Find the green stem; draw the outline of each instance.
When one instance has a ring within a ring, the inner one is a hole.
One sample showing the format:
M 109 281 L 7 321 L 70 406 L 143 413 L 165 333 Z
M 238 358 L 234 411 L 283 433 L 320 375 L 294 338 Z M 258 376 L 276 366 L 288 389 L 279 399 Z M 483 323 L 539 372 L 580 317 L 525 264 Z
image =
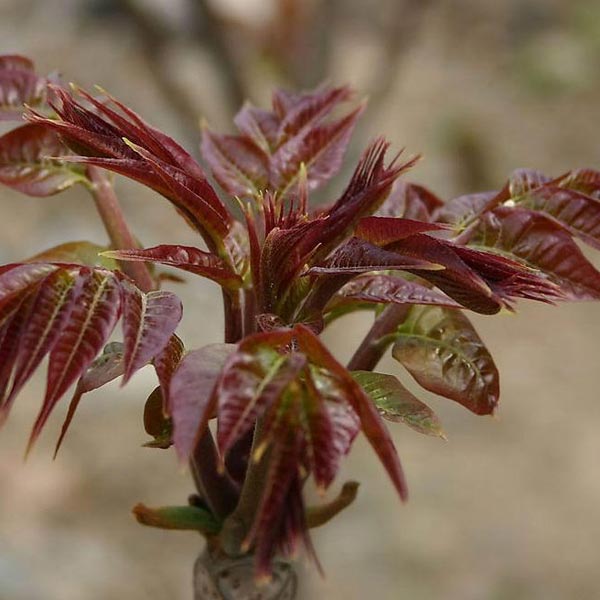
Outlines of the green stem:
M 97 167 L 89 166 L 87 170 L 87 174 L 92 184 L 89 189 L 94 199 L 97 210 L 102 220 L 109 237 L 113 249 L 118 250 L 137 248 L 138 245 L 126 222 L 122 209 L 110 181 L 104 172 Z M 141 290 L 147 292 L 155 288 L 155 283 L 145 263 L 137 262 L 123 262 L 119 264 L 125 273 L 133 279 Z
M 221 541 L 224 551 L 230 556 L 238 556 L 246 552 L 243 543 L 247 536 L 254 521 L 261 500 L 263 495 L 265 482 L 267 478 L 270 464 L 270 452 L 268 448 L 263 452 L 258 461 L 254 458 L 257 447 L 261 440 L 262 425 L 260 419 L 255 426 L 254 437 L 245 478 L 238 503 L 234 511 L 225 521 L 221 534 Z
M 392 341 L 390 334 L 405 320 L 410 309 L 410 305 L 404 304 L 393 304 L 386 307 L 376 319 L 363 341 L 352 357 L 348 365 L 348 369 L 352 371 L 357 370 L 365 370 L 372 371 L 377 365 Z

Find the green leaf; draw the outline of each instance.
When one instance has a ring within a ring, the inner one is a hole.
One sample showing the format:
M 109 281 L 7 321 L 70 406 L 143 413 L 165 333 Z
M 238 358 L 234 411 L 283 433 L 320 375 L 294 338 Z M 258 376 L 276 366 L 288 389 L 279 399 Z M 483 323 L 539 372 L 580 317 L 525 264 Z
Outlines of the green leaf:
M 28 259 L 24 262 L 33 263 L 54 263 L 77 264 L 88 266 L 99 266 L 111 270 L 118 270 L 117 262 L 109 257 L 101 256 L 102 253 L 108 250 L 107 247 L 98 245 L 88 241 L 78 241 L 65 243 L 46 250 Z
M 398 329 L 392 354 L 410 373 L 421 386 L 430 391 L 456 401 L 475 413 L 480 415 L 492 413 L 498 403 L 499 391 L 499 377 L 497 369 L 489 352 L 466 316 L 459 310 L 427 306 L 414 306 L 405 323 Z
M 388 421 L 404 423 L 416 431 L 427 435 L 445 438 L 439 419 L 429 407 L 418 399 L 407 389 L 401 383 L 395 376 L 381 373 L 366 371 L 356 371 L 352 373 L 354 378 L 361 386 L 365 392 L 373 401 L 382 417 Z
M 0 138 L 0 183 L 1 183 L 30 196 L 43 197 L 51 196 L 68 188 L 76 183 L 85 182 L 86 178 L 78 167 L 55 159 L 70 154 L 58 135 L 47 127 L 39 124 L 28 124 L 11 131 Z

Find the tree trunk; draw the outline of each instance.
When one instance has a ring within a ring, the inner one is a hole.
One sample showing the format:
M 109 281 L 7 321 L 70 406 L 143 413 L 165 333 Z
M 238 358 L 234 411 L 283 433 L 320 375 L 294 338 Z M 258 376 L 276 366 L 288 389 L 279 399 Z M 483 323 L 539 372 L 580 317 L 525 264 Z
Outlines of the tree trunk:
M 291 564 L 277 559 L 273 564 L 273 576 L 270 582 L 263 584 L 255 584 L 254 577 L 254 565 L 252 556 L 245 556 L 240 558 L 214 557 L 206 548 L 198 558 L 194 567 L 194 600 L 295 600 L 297 589 L 297 575 Z

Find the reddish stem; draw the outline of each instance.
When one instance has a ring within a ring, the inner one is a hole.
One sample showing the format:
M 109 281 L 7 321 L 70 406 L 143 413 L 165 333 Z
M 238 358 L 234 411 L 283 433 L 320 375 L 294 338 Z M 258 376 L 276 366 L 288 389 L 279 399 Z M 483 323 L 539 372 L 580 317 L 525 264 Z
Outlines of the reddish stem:
M 139 247 L 126 222 L 122 209 L 111 184 L 105 173 L 99 168 L 91 166 L 87 168 L 88 177 L 92 183 L 90 190 L 93 197 L 99 214 L 110 239 L 111 245 L 115 250 L 130 249 Z M 147 292 L 155 288 L 155 283 L 146 265 L 139 262 L 121 262 L 120 265 L 123 271 L 134 280 L 137 285 L 142 291 Z
M 391 342 L 389 335 L 405 320 L 410 309 L 410 305 L 404 304 L 393 304 L 386 307 L 377 318 L 361 344 L 352 357 L 348 365 L 348 369 L 352 371 L 357 370 L 365 370 L 372 371 L 376 366 L 389 346 Z

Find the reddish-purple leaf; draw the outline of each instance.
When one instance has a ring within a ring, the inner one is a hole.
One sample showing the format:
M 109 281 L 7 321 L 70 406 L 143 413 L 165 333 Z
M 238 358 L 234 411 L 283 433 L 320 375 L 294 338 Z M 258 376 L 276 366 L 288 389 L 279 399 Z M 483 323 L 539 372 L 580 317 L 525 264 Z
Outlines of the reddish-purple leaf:
M 312 363 L 321 366 L 332 373 L 338 381 L 338 385 L 345 391 L 345 399 L 355 411 L 360 421 L 362 430 L 380 459 L 398 492 L 401 498 L 405 500 L 408 494 L 404 474 L 393 442 L 375 407 L 357 382 L 353 380 L 349 371 L 335 359 L 329 351 L 309 329 L 301 325 L 297 325 L 295 329 L 300 347 L 309 357 Z
M 392 354 L 409 372 L 421 386 L 428 390 L 456 401 L 475 413 L 482 415 L 492 413 L 498 403 L 499 391 L 499 375 L 491 355 L 467 318 L 461 311 L 439 307 L 416 306 L 412 308 L 409 317 L 397 332 Z
M 32 106 L 39 106 L 43 104 L 46 98 L 47 79 L 35 75 L 33 63 L 27 58 L 17 55 L 2 55 L 0 59 L 0 120 L 16 120 L 21 118 L 25 104 Z
M 31 196 L 44 197 L 58 193 L 77 183 L 85 181 L 85 176 L 73 165 L 62 162 L 56 159 L 69 154 L 68 149 L 64 146 L 56 133 L 44 125 L 31 123 L 13 130 L 0 137 L 0 183 Z
M 73 306 L 73 299 L 79 292 L 76 279 L 73 274 L 66 270 L 60 269 L 50 273 L 40 284 L 29 316 L 21 331 L 18 355 L 16 359 L 14 379 L 8 400 L 9 404 L 13 400 L 32 375 L 44 357 L 51 351 L 71 313 Z
M 314 91 L 296 96 L 287 95 L 287 107 L 282 117 L 279 129 L 279 143 L 312 129 L 322 121 L 337 105 L 350 99 L 352 93 L 349 87 L 343 87 L 318 89 Z M 281 91 L 273 95 L 274 102 L 281 106 L 284 95 Z
M 83 280 L 80 294 L 72 300 L 74 306 L 70 316 L 52 350 L 50 356 L 46 393 L 42 407 L 34 425 L 28 446 L 28 451 L 37 439 L 54 406 L 71 385 L 83 374 L 106 342 L 114 328 L 120 313 L 120 295 L 119 284 L 112 274 L 100 271 L 90 271 L 83 267 L 79 275 Z
M 230 356 L 219 379 L 215 393 L 218 399 L 218 446 L 224 456 L 235 442 L 249 430 L 266 407 L 278 402 L 290 383 L 297 379 L 307 360 L 302 354 L 282 355 L 269 346 L 260 344 L 260 340 L 269 338 L 272 334 L 259 334 L 241 343 L 235 353 Z
M 0 71 L 17 70 L 29 71 L 33 72 L 35 68 L 32 60 L 22 55 L 10 55 L 0 55 Z
M 205 128 L 203 132 L 201 148 L 203 157 L 210 167 L 214 177 L 224 190 L 231 195 L 242 197 L 255 196 L 267 187 L 269 179 L 269 165 L 268 156 L 252 142 L 244 138 L 226 135 L 218 135 Z
M 417 432 L 432 436 L 445 438 L 439 419 L 431 409 L 405 388 L 395 376 L 381 373 L 366 371 L 355 371 L 351 374 L 361 386 L 365 392 L 372 400 L 383 418 L 392 422 L 401 422 L 407 425 Z
M 0 268 L 0 310 L 8 303 L 16 297 L 21 295 L 28 288 L 33 285 L 58 268 L 54 265 L 44 264 L 29 264 L 15 263 L 17 264 L 6 265 Z
M 366 275 L 355 278 L 343 287 L 336 298 L 329 306 L 336 307 L 347 302 L 368 303 L 422 304 L 460 308 L 461 305 L 442 293 L 412 281 L 408 281 L 402 277 L 382 274 L 378 275 Z
M 437 216 L 438 221 L 444 223 L 462 225 L 471 221 L 488 208 L 492 208 L 501 202 L 498 200 L 498 192 L 494 191 L 490 191 L 459 196 L 447 202 L 441 207 Z
M 358 274 L 367 272 L 393 269 L 398 270 L 420 270 L 435 271 L 445 268 L 440 265 L 427 259 L 387 250 L 379 247 L 359 238 L 351 238 L 348 242 L 341 246 L 322 262 L 311 267 L 308 273 L 323 274 Z
M 516 169 L 510 176 L 508 182 L 508 188 L 510 197 L 514 199 L 527 194 L 543 186 L 551 180 L 538 170 L 530 169 Z
M 101 387 L 123 375 L 125 368 L 125 363 L 123 357 L 123 344 L 117 342 L 113 342 L 105 346 L 102 354 L 96 359 L 91 364 L 78 381 L 74 394 L 70 402 L 67 414 L 62 426 L 60 434 L 55 447 L 54 456 L 55 458 L 62 444 L 70 426 L 83 395 Z
M 171 378 L 169 389 L 169 406 L 174 428 L 174 434 L 173 441 L 180 460 L 186 461 L 193 451 L 196 441 L 203 431 L 211 417 L 216 406 L 217 397 L 212 393 L 225 362 L 237 346 L 230 344 L 211 344 L 200 349 L 192 351 L 184 356 Z
M 256 541 L 255 559 L 256 576 L 265 583 L 270 580 L 272 569 L 272 559 L 278 549 L 278 545 L 282 543 L 295 546 L 294 541 L 289 539 L 289 534 L 284 527 L 284 521 L 287 508 L 291 502 L 290 493 L 301 494 L 300 486 L 293 486 L 293 482 L 298 478 L 299 462 L 301 454 L 301 434 L 288 428 L 279 438 L 269 454 L 269 467 L 260 502 L 253 524 L 243 544 L 243 548 L 249 548 L 252 543 Z
M 126 383 L 134 373 L 163 351 L 180 321 L 182 316 L 182 303 L 176 295 L 167 291 L 152 291 L 145 293 L 129 282 L 123 280 L 121 287 L 124 293 L 123 304 L 123 329 L 125 370 L 124 383 Z
M 235 117 L 234 122 L 239 131 L 267 154 L 271 154 L 277 143 L 278 139 L 278 134 L 279 120 L 274 114 L 268 111 L 254 107 L 247 102 Z
M 173 335 L 166 346 L 153 360 L 154 367 L 159 381 L 165 403 L 164 410 L 166 415 L 170 414 L 168 403 L 170 396 L 170 382 L 172 377 L 183 357 L 185 351 L 183 343 L 179 337 Z
M 600 170 L 589 169 L 581 169 L 570 171 L 556 180 L 557 185 L 583 193 L 600 201 Z
M 405 218 L 383 217 L 373 216 L 362 218 L 358 223 L 354 231 L 354 235 L 376 245 L 384 246 L 406 238 L 415 234 L 449 229 L 444 225 L 413 220 Z
M 564 227 L 573 235 L 577 236 L 596 249 L 600 249 L 600 201 L 577 191 L 551 185 L 547 185 L 533 190 L 516 200 L 518 206 L 537 211 L 548 216 Z
M 31 310 L 35 300 L 35 294 L 34 290 L 28 290 L 19 300 L 18 307 L 0 328 L 0 426 L 6 421 L 11 407 L 13 398 L 7 396 L 14 377 L 15 363 L 18 357 L 23 331 L 31 314 Z
M 94 105 L 95 112 L 86 108 L 63 90 L 56 89 L 58 101 L 52 105 L 62 120 L 51 120 L 34 113 L 27 114 L 30 121 L 43 124 L 60 134 L 80 156 L 70 160 L 100 166 L 128 176 L 149 186 L 168 198 L 192 226 L 202 233 L 211 248 L 220 247 L 233 219 L 208 182 L 202 170 L 189 154 L 170 138 L 143 122 L 139 116 L 114 100 L 109 99 L 123 114 L 116 113 L 108 104 L 97 101 L 83 92 L 83 97 Z
M 442 270 L 433 271 L 419 270 L 413 272 L 434 284 L 452 298 L 471 310 L 485 314 L 493 314 L 499 311 L 506 303 L 504 298 L 494 293 L 488 281 L 466 263 L 458 253 L 463 248 L 446 241 L 437 239 L 424 234 L 417 234 L 393 244 L 389 247 L 402 258 L 418 257 L 419 259 L 434 262 L 442 266 Z M 519 273 L 523 270 L 517 263 L 513 263 L 513 272 L 504 274 L 505 278 Z
M 395 164 L 399 155 L 386 167 L 385 162 L 385 154 L 389 144 L 382 139 L 378 139 L 369 146 L 361 158 L 347 187 L 341 196 L 327 212 L 327 220 L 323 229 L 323 248 L 320 255 L 333 249 L 342 239 L 350 234 L 361 218 L 372 214 L 376 211 L 387 196 L 395 180 L 405 171 L 412 167 L 418 159 L 417 156 L 400 165 Z
M 306 392 L 301 399 L 299 419 L 303 427 L 308 461 L 318 490 L 324 492 L 332 482 L 339 469 L 342 458 L 347 455 L 356 436 L 360 430 L 360 422 L 358 416 L 346 397 L 347 393 L 334 374 L 324 369 L 312 367 L 306 373 Z
M 567 231 L 560 225 L 543 215 L 529 210 L 501 207 L 484 216 L 470 243 L 512 256 L 532 268 L 542 270 L 559 288 L 561 293 L 569 300 L 594 300 L 600 298 L 600 274 L 585 257 Z
M 210 279 L 229 289 L 237 289 L 242 283 L 240 276 L 234 273 L 223 260 L 214 254 L 192 247 L 176 245 L 160 245 L 155 247 L 144 249 L 121 250 L 104 252 L 104 256 L 124 261 L 139 261 L 157 263 L 178 268 Z
M 167 188 L 166 197 L 172 200 L 191 225 L 203 234 L 208 234 L 207 243 L 212 247 L 221 248 L 223 239 L 227 234 L 231 224 L 231 216 L 207 181 L 194 179 L 178 168 L 167 163 L 155 157 L 143 147 L 131 144 L 127 144 L 137 152 L 148 168 L 156 174 Z
M 439 209 L 444 205 L 442 200 L 425 187 L 415 184 L 396 181 L 390 193 L 377 212 L 377 216 L 386 217 L 400 217 L 421 221 L 432 222 Z
M 294 136 L 276 150 L 271 159 L 271 185 L 282 194 L 286 194 L 296 186 L 299 180 L 302 164 L 306 168 L 307 182 L 310 189 L 315 189 L 322 183 L 333 177 L 338 171 L 340 167 L 351 136 L 357 120 L 364 108 L 361 104 L 354 112 L 334 122 L 310 128 Z

